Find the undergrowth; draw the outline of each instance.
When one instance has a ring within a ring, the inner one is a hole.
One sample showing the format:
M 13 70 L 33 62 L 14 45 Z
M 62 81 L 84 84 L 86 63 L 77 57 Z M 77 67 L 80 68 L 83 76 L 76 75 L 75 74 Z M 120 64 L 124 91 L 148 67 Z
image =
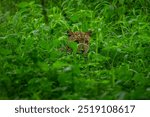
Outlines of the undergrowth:
M 34 2 L 34 1 L 25 2 L 21 1 L 17 1 L 15 5 L 13 1 L 8 2 L 14 7 L 11 7 L 3 1 L 1 6 L 0 19 L 0 99 L 150 99 L 150 21 L 150 8 L 149 10 L 150 2 L 147 0 L 138 0 L 135 2 L 132 0 L 110 0 L 95 1 L 89 0 L 61 0 L 58 2 L 53 2 L 49 1 L 46 6 L 46 9 L 48 17 L 48 24 L 44 24 L 44 17 L 42 13 L 42 7 L 38 1 Z M 88 53 L 86 56 L 75 52 L 68 53 L 60 48 L 66 47 L 67 34 L 67 30 L 78 31 L 84 31 L 92 30 L 92 35 L 90 41 L 90 48 Z M 5 10 L 9 7 L 9 11 Z

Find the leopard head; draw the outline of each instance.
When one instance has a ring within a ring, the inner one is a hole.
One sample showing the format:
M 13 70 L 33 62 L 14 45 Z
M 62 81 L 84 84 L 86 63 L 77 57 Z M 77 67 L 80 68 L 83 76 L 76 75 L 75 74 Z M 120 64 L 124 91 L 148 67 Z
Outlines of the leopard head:
M 89 44 L 90 36 L 91 38 L 92 31 L 84 32 L 77 32 L 67 31 L 68 36 L 70 41 L 73 41 L 79 43 Z
M 77 42 L 78 44 L 78 48 L 79 52 L 81 50 L 85 52 L 83 53 L 87 53 L 87 52 L 89 48 L 89 43 L 92 32 L 93 31 L 83 32 L 77 32 L 67 31 L 69 41 Z

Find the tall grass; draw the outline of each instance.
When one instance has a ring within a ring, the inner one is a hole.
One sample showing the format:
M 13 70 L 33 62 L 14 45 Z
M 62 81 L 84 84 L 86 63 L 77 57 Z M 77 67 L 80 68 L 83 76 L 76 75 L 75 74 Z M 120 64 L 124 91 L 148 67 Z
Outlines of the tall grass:
M 150 78 L 150 41 L 149 37 L 150 31 L 149 19 L 150 11 L 148 6 L 150 3 L 148 0 L 138 0 L 135 2 L 132 0 L 100 0 L 102 1 L 96 0 L 60 0 L 56 2 L 52 1 L 53 0 L 47 2 L 46 9 L 48 16 L 48 24 L 44 24 L 44 17 L 42 14 L 42 7 L 39 1 L 33 2 L 35 1 L 26 2 L 22 0 L 18 1 L 19 2 L 11 1 L 7 2 L 15 8 L 10 8 L 6 2 L 2 0 L 0 16 L 0 94 L 0 99 L 150 99 L 150 84 L 149 86 Z M 85 31 L 92 30 L 92 35 L 90 41 L 90 49 L 87 56 L 74 52 L 72 53 L 68 53 L 64 50 L 59 49 L 66 46 L 68 38 L 66 34 L 67 30 L 78 31 Z M 6 11 L 8 7 L 11 9 Z

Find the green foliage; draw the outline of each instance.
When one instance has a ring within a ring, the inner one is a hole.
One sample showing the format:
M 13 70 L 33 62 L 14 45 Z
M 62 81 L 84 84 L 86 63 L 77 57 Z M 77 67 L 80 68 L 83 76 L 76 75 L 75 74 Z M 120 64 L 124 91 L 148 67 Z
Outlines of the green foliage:
M 150 12 L 149 8 L 150 4 L 149 0 L 135 0 L 137 1 L 129 0 L 79 0 L 71 0 L 47 1 L 46 8 L 49 24 L 44 24 L 44 17 L 42 13 L 42 7 L 39 0 L 35 1 L 27 1 L 23 0 L 15 1 L 7 0 L 9 1 L 2 0 L 0 8 L 0 87 L 0 99 L 150 99 L 150 44 L 150 40 L 149 36 L 150 32 L 149 18 Z M 77 44 L 73 42 L 68 44 L 67 30 L 78 31 L 86 31 L 91 30 L 92 34 L 90 42 L 90 48 L 87 55 L 77 54 Z M 72 48 L 73 52 L 68 52 L 64 49 L 66 45 Z

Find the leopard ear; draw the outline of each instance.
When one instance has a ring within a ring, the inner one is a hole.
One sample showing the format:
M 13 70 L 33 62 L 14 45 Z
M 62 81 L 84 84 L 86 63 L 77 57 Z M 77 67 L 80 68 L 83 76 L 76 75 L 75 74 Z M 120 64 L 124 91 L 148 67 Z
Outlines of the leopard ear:
M 86 33 L 90 36 L 92 35 L 92 31 L 90 30 Z
M 72 34 L 72 33 L 69 29 L 67 32 L 68 37 L 69 36 L 73 35 Z

